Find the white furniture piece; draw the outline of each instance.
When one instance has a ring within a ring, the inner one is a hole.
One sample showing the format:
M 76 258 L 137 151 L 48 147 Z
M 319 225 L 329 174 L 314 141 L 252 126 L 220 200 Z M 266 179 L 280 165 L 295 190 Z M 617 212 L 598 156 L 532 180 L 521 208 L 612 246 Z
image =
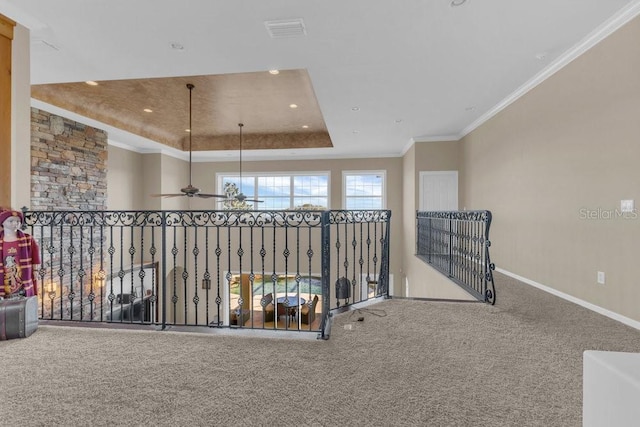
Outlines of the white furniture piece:
M 583 354 L 583 427 L 592 427 L 613 426 L 620 427 L 640 425 L 640 353 L 632 353 L 586 350 Z

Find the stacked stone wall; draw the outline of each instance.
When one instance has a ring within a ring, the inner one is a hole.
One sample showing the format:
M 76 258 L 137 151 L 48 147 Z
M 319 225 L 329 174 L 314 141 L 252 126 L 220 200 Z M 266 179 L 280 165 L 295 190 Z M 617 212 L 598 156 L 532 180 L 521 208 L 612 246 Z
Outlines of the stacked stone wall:
M 33 211 L 91 211 L 107 209 L 107 163 L 108 145 L 106 132 L 39 109 L 31 108 L 31 204 L 28 208 Z M 65 315 L 76 314 L 75 319 L 99 314 L 101 304 L 100 297 L 101 290 L 95 280 L 100 261 L 96 254 L 105 253 L 96 248 L 80 247 L 78 243 L 81 235 L 84 242 L 90 241 L 92 235 L 96 246 L 106 245 L 99 229 L 78 228 L 68 235 L 62 235 L 60 229 L 55 227 L 44 227 L 32 230 L 41 247 L 42 263 L 39 272 L 41 293 L 44 319 L 54 312 L 66 311 Z
M 31 115 L 31 210 L 105 210 L 107 202 L 107 132 L 38 109 L 32 108 Z

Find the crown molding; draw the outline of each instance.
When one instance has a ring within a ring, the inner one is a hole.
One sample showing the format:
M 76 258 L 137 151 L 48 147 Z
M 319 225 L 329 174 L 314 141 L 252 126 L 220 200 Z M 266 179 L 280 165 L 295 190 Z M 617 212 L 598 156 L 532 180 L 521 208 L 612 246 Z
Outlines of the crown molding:
M 640 0 L 635 0 L 624 7 L 617 13 L 595 29 L 579 42 L 519 88 L 461 131 L 456 139 L 461 139 L 467 135 L 524 95 L 547 79 L 617 30 L 634 18 L 640 13 Z
M 452 142 L 457 141 L 460 139 L 458 135 L 442 135 L 440 136 L 422 136 L 411 138 L 403 148 L 401 151 L 401 156 L 403 156 L 408 152 L 411 147 L 417 143 L 434 142 Z

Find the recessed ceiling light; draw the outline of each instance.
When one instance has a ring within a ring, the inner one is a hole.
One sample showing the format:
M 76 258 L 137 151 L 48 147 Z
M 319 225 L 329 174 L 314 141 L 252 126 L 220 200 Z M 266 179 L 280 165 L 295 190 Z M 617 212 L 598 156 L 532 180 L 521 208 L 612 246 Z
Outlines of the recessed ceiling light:
M 281 72 L 280 71 L 276 69 L 271 69 L 273 70 L 269 70 L 269 73 L 273 75 L 277 75 Z
M 296 104 L 290 104 L 289 107 L 293 109 L 299 108 L 298 107 L 298 105 Z
M 92 86 L 97 86 L 98 84 L 97 82 L 93 81 L 86 81 L 86 84 Z
M 153 112 L 153 110 L 148 108 L 146 108 L 142 111 L 149 113 Z
M 171 41 L 170 46 L 173 50 L 178 50 L 180 51 L 184 50 L 184 46 L 181 44 L 177 42 L 172 42 Z
M 457 7 L 462 5 L 466 3 L 467 0 L 452 0 L 450 4 L 452 8 L 453 7 Z
M 350 109 L 353 111 L 359 111 L 360 109 L 359 107 L 355 106 Z
M 307 125 L 303 125 L 302 127 L 303 129 L 307 129 L 310 127 Z

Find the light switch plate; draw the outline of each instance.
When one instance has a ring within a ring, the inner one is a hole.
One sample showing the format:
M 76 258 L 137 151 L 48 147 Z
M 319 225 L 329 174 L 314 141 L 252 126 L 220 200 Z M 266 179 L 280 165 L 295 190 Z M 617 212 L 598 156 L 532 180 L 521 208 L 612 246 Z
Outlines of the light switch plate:
M 633 212 L 634 210 L 634 200 L 621 200 L 621 212 Z

